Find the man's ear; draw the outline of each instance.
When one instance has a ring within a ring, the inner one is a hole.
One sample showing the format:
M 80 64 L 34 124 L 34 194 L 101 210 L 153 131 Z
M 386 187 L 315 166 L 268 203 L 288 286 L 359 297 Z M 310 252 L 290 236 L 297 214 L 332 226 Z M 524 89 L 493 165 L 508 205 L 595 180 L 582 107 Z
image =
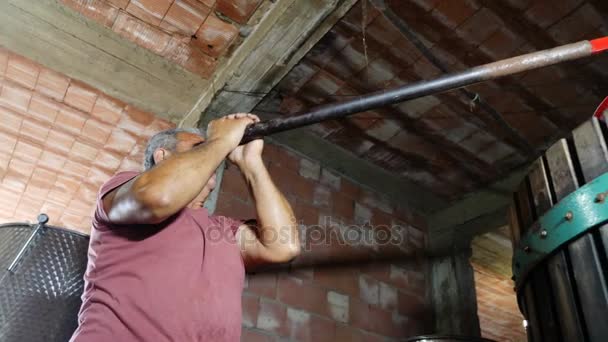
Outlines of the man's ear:
M 169 157 L 170 153 L 164 149 L 163 148 L 159 148 L 154 151 L 153 156 L 155 165 L 160 163 L 162 161 Z

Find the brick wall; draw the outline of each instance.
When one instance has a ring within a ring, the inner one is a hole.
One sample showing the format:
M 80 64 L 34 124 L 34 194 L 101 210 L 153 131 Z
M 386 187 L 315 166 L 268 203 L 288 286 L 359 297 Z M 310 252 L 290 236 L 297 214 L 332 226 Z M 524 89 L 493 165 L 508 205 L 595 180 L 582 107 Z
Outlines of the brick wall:
M 478 314 L 482 335 L 484 337 L 496 340 L 496 341 L 519 342 L 527 341 L 526 332 L 523 326 L 523 316 L 519 310 L 515 293 L 513 290 L 513 281 L 490 271 L 473 263 L 477 298 Z
M 415 256 L 425 243 L 424 223 L 414 215 L 391 205 L 376 194 L 367 191 L 315 163 L 274 145 L 265 144 L 265 161 L 275 182 L 291 203 L 301 224 L 302 237 L 305 248 L 302 256 L 287 269 L 257 273 L 249 277 L 243 298 L 244 312 L 244 341 L 274 341 L 280 338 L 292 338 L 299 341 L 384 341 L 388 338 L 406 337 L 430 331 L 425 329 L 429 318 L 426 290 L 427 274 L 425 260 Z M 225 173 L 218 202 L 218 213 L 247 219 L 254 216 L 254 206 L 243 179 L 235 166 L 229 166 Z M 365 230 L 379 233 L 367 241 L 357 240 L 355 231 L 362 226 Z M 400 238 L 393 244 L 382 244 L 382 230 Z M 320 242 L 320 231 L 338 238 L 327 243 Z M 346 237 L 349 246 L 339 244 L 339 237 Z
M 288 338 L 299 341 L 384 341 L 386 337 L 404 337 L 424 332 L 429 319 L 426 291 L 427 274 L 424 259 L 415 256 L 427 241 L 423 219 L 340 177 L 311 160 L 300 157 L 278 146 L 267 144 L 264 157 L 275 182 L 285 193 L 300 220 L 303 236 L 309 243 L 302 257 L 287 268 L 249 275 L 243 299 L 243 341 L 271 341 Z M 85 85 L 0 48 L 0 222 L 33 221 L 40 211 L 49 214 L 51 224 L 88 233 L 96 193 L 100 185 L 118 170 L 140 169 L 143 146 L 148 137 L 172 124 L 121 102 Z M 218 213 L 244 218 L 254 217 L 253 204 L 238 170 L 232 165 L 226 171 L 218 204 Z M 326 244 L 319 241 L 319 233 L 350 240 L 347 246 L 336 240 Z M 382 243 L 387 236 L 397 238 L 392 244 Z M 360 240 L 356 234 L 375 232 Z
M 112 30 L 121 36 L 145 48 L 178 64 L 192 72 L 200 75 L 204 78 L 209 78 L 217 67 L 218 59 L 226 54 L 231 46 L 238 40 L 239 30 L 246 23 L 262 1 L 258 0 L 59 0 L 64 4 L 85 16 Z
M 35 221 L 37 214 L 43 211 L 50 216 L 50 224 L 66 227 L 88 233 L 90 229 L 90 220 L 97 190 L 113 174 L 121 170 L 138 169 L 141 163 L 145 141 L 154 133 L 174 125 L 125 104 L 83 84 L 0 48 L 0 222 L 17 221 Z

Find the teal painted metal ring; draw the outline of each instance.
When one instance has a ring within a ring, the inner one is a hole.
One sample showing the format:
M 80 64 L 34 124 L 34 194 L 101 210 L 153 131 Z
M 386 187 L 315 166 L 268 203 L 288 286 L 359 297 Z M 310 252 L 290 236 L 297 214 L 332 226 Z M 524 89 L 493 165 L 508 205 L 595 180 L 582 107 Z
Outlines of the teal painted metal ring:
M 570 194 L 548 211 L 522 236 L 518 245 L 514 249 L 513 262 L 512 267 L 515 281 L 518 288 L 522 285 L 528 273 L 540 262 L 552 253 L 578 236 L 608 221 L 608 172 Z

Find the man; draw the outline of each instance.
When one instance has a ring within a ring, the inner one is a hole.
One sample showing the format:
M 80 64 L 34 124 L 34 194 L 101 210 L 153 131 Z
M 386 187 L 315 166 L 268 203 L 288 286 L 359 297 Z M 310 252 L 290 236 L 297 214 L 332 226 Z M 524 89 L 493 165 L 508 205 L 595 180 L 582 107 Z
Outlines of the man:
M 241 297 L 245 268 L 264 263 L 287 262 L 299 254 L 300 248 L 295 220 L 291 207 L 273 183 L 262 161 L 263 140 L 255 140 L 243 146 L 238 146 L 246 127 L 259 120 L 255 115 L 240 113 L 214 120 L 208 125 L 207 140 L 189 130 L 172 130 L 159 133 L 151 139 L 146 150 L 144 173 L 123 172 L 116 175 L 101 187 L 93 221 L 82 306 L 79 315 L 79 326 L 70 341 L 77 342 L 119 342 L 142 341 L 150 342 L 239 341 L 241 328 Z M 247 182 L 255 202 L 258 219 L 258 225 L 247 225 L 227 217 L 209 216 L 202 204 L 215 186 L 215 170 L 226 157 L 239 167 Z

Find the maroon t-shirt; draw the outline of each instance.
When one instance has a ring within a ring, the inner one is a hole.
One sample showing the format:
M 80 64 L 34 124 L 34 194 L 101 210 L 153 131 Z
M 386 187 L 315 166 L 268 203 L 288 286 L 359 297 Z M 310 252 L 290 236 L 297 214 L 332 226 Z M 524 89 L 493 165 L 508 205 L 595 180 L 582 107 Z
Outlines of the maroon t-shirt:
M 209 216 L 206 209 L 184 209 L 172 218 L 158 225 L 122 226 L 111 225 L 104 211 L 101 198 L 112 190 L 137 176 L 138 172 L 120 172 L 101 187 L 93 220 L 82 305 L 79 315 L 79 326 L 72 338 L 71 342 L 121 342 L 140 341 L 151 342 L 174 341 L 239 341 L 241 330 L 241 296 L 245 274 L 242 258 L 234 236 L 240 221 L 220 216 Z

